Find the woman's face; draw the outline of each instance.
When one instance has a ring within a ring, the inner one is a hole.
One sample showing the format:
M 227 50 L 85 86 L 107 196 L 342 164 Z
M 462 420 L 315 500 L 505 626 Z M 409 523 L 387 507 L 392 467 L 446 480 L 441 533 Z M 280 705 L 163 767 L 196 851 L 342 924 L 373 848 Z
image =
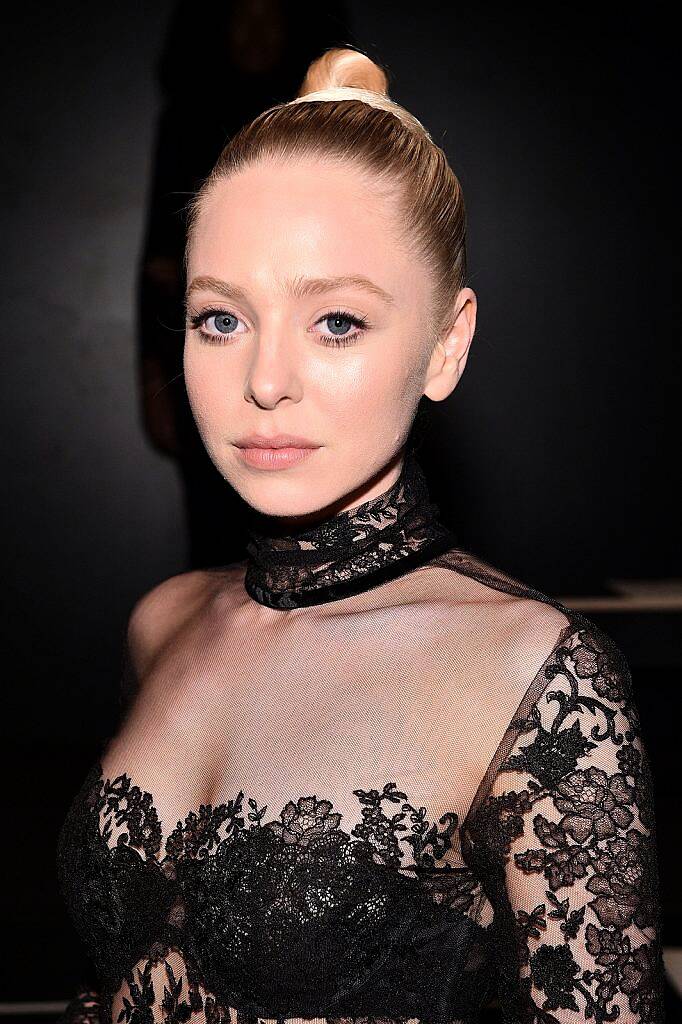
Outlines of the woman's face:
M 186 388 L 199 432 L 216 468 L 251 506 L 269 515 L 290 517 L 302 526 L 320 515 L 350 508 L 386 490 L 399 475 L 400 457 L 427 380 L 453 364 L 441 347 L 432 352 L 427 324 L 432 289 L 425 269 L 397 243 L 392 201 L 369 189 L 367 179 L 346 164 L 310 160 L 255 164 L 216 184 L 198 212 L 188 258 L 188 320 L 184 360 Z M 273 464 L 271 454 L 242 448 L 253 434 L 270 439 L 279 434 L 293 434 L 314 446 L 303 458 Z

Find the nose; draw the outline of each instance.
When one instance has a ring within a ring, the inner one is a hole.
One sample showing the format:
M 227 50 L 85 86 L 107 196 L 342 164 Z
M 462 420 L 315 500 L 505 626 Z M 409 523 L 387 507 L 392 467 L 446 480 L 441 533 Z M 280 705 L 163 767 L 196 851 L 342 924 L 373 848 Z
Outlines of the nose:
M 295 402 L 301 401 L 302 393 L 302 380 L 298 363 L 300 357 L 292 331 L 280 326 L 266 326 L 255 336 L 250 361 L 248 365 L 244 387 L 244 399 L 263 408 L 274 408 L 285 399 Z

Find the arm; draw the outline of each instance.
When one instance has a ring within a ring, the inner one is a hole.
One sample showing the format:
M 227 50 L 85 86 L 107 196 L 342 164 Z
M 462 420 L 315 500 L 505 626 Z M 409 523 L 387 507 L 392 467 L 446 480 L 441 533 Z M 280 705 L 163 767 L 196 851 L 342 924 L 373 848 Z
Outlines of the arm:
M 199 605 L 206 588 L 203 575 L 199 570 L 169 578 L 141 596 L 130 611 L 123 634 L 121 654 L 121 681 L 119 691 L 119 713 L 122 719 L 127 715 L 144 683 L 145 677 L 153 672 L 155 661 L 172 641 L 175 634 L 192 611 Z M 101 1024 L 101 1015 L 106 1012 L 106 1000 L 101 992 L 93 961 L 84 955 L 83 964 L 74 993 L 57 1019 L 55 1024 Z M 68 905 L 70 889 L 76 884 L 71 875 L 71 867 L 65 860 L 61 844 L 63 837 L 61 831 L 57 846 L 57 866 L 61 892 Z M 70 883 L 64 887 L 66 877 Z
M 658 889 L 651 777 L 632 694 L 630 670 L 621 652 L 606 633 L 581 618 L 543 665 L 536 697 L 513 723 L 486 800 L 479 808 L 471 828 L 474 849 L 495 909 L 495 927 L 500 959 L 500 998 L 507 1020 L 539 1024 L 575 1024 L 582 1021 L 659 1024 L 663 1019 Z
M 122 638 L 121 650 L 119 704 L 120 723 L 125 718 L 146 678 L 151 675 L 158 660 L 171 645 L 185 624 L 203 608 L 211 593 L 209 575 L 202 570 L 191 570 L 168 578 L 150 589 L 139 598 L 131 609 Z

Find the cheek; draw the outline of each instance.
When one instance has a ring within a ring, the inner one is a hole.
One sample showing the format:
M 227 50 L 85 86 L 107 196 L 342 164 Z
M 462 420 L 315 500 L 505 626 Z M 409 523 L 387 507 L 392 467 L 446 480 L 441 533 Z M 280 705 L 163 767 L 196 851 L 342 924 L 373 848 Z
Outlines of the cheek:
M 232 397 L 231 388 L 217 369 L 215 359 L 207 358 L 205 353 L 193 346 L 186 345 L 183 364 L 185 385 L 191 409 L 199 427 L 214 425 L 224 418 Z
M 341 389 L 351 389 L 358 394 L 367 393 L 373 394 L 375 398 L 407 395 L 419 384 L 424 358 L 424 346 L 405 329 L 399 332 L 385 332 L 369 341 L 358 352 L 348 351 L 338 353 L 338 363 L 329 367 L 329 378 Z
M 334 358 L 309 359 L 304 367 L 290 367 L 290 376 L 284 373 L 279 383 L 284 394 L 291 385 L 308 415 L 337 422 L 339 429 L 362 434 L 370 424 L 373 429 L 401 429 L 412 414 L 423 390 L 419 353 L 415 351 L 413 339 L 402 338 L 356 354 L 342 351 L 334 354 Z M 233 358 L 223 361 L 213 349 L 206 350 L 191 342 L 185 346 L 184 361 L 185 384 L 192 412 L 200 428 L 222 427 L 238 410 L 243 413 L 244 391 L 248 369 Z
M 369 358 L 359 359 L 354 363 L 346 362 L 333 374 L 325 374 L 324 381 L 320 381 L 320 389 L 332 400 L 326 404 L 333 409 L 336 419 L 352 432 L 365 433 L 369 424 L 374 430 L 380 425 L 385 429 L 402 426 L 411 415 L 423 391 L 423 382 L 413 354 L 408 351 L 407 358 L 395 351 L 378 351 Z

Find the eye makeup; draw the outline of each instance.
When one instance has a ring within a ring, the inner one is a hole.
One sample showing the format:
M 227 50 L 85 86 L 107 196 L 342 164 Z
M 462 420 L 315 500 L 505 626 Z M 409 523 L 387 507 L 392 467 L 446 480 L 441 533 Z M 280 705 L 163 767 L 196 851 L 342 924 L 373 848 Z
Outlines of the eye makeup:
M 329 320 L 337 320 L 346 321 L 355 327 L 354 331 L 346 335 L 318 334 L 324 346 L 339 348 L 355 344 L 363 334 L 372 327 L 366 317 L 361 317 L 342 309 L 336 309 L 326 313 L 316 321 L 316 325 Z M 197 331 L 203 343 L 221 346 L 226 344 L 226 339 L 239 332 L 222 332 L 214 333 L 205 329 L 209 320 L 218 317 L 240 319 L 226 309 L 210 308 L 198 313 L 188 315 L 188 323 L 192 330 Z

